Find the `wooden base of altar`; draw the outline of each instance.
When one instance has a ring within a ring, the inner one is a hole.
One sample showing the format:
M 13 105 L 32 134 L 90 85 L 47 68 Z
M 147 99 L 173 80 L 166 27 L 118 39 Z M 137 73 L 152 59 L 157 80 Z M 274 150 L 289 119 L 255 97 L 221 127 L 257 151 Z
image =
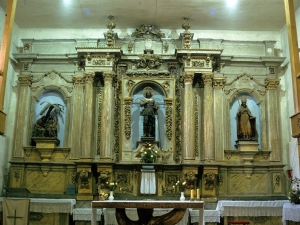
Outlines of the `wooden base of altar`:
M 175 224 L 179 222 L 183 217 L 185 215 L 186 209 L 190 208 L 199 209 L 199 225 L 204 225 L 204 201 L 92 201 L 92 221 L 91 225 L 96 225 L 97 221 L 97 208 L 116 208 L 116 219 L 119 225 L 127 225 L 131 224 L 136 225 L 149 224 L 153 225 L 168 224 Z M 136 208 L 139 219 L 136 221 L 131 221 L 127 216 L 125 212 L 125 208 Z M 168 213 L 161 216 L 153 217 L 153 208 L 173 208 L 173 210 Z

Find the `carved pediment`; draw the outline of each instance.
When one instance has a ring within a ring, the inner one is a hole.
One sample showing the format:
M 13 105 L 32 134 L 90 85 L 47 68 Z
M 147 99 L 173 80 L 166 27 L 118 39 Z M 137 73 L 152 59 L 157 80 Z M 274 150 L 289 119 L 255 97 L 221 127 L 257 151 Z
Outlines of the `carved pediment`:
M 148 25 L 142 24 L 144 25 L 140 25 L 140 27 L 136 28 L 136 31 L 132 33 L 131 37 L 142 38 L 150 39 L 159 38 L 164 38 L 165 36 L 165 34 L 163 33 L 161 33 L 160 29 L 153 25 Z

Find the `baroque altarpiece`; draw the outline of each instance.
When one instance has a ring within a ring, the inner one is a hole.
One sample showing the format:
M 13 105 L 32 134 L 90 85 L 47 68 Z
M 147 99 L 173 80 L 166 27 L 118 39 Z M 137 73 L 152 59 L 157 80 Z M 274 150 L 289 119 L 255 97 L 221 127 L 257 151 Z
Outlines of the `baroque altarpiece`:
M 105 182 L 117 182 L 116 194 L 144 198 L 141 188 L 142 171 L 146 165 L 153 169 L 156 190 L 150 195 L 163 199 L 175 194 L 179 198 L 179 188 L 175 185 L 178 180 L 184 180 L 188 183 L 185 195 L 189 195 L 191 189 L 200 189 L 201 199 L 210 202 L 216 202 L 221 199 L 284 199 L 286 195 L 282 156 L 283 147 L 280 133 L 279 104 L 281 65 L 285 58 L 276 56 L 275 41 L 232 41 L 217 39 L 194 39 L 188 21 L 183 22 L 182 31 L 177 39 L 167 38 L 161 30 L 153 25 L 141 25 L 128 37 L 120 39 L 114 31 L 115 24 L 111 16 L 107 31 L 101 39 L 58 39 L 47 40 L 25 39 L 19 53 L 13 55 L 20 69 L 18 80 L 18 106 L 10 173 L 9 187 L 27 188 L 32 194 L 63 196 L 70 184 L 76 188 L 71 196 L 79 200 L 87 201 L 95 199 L 98 195 L 99 187 L 104 187 Z M 141 102 L 145 88 L 151 90 L 157 106 L 154 125 L 155 133 L 154 138 L 143 137 L 143 122 Z M 255 130 L 251 138 L 239 138 L 237 111 L 243 99 L 247 99 L 247 104 L 255 121 Z M 142 160 L 143 154 L 149 146 L 157 153 L 157 160 L 148 162 Z

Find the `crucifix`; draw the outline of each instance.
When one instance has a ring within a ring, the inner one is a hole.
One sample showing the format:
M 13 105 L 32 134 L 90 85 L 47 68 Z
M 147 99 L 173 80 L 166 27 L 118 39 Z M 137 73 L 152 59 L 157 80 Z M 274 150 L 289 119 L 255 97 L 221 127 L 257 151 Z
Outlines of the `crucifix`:
M 14 225 L 16 225 L 16 219 L 20 219 L 24 217 L 17 217 L 16 214 L 16 208 L 15 211 L 14 216 L 8 216 L 6 217 L 10 219 L 13 218 L 14 220 Z

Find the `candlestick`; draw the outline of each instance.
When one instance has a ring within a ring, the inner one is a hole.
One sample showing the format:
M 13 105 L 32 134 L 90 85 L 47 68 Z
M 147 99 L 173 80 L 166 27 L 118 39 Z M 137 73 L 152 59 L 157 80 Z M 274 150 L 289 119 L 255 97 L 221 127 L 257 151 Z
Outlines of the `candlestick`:
M 197 188 L 197 199 L 200 199 L 200 190 L 201 189 Z
M 194 191 L 195 190 L 191 189 L 191 194 L 190 198 L 193 199 L 194 197 Z

